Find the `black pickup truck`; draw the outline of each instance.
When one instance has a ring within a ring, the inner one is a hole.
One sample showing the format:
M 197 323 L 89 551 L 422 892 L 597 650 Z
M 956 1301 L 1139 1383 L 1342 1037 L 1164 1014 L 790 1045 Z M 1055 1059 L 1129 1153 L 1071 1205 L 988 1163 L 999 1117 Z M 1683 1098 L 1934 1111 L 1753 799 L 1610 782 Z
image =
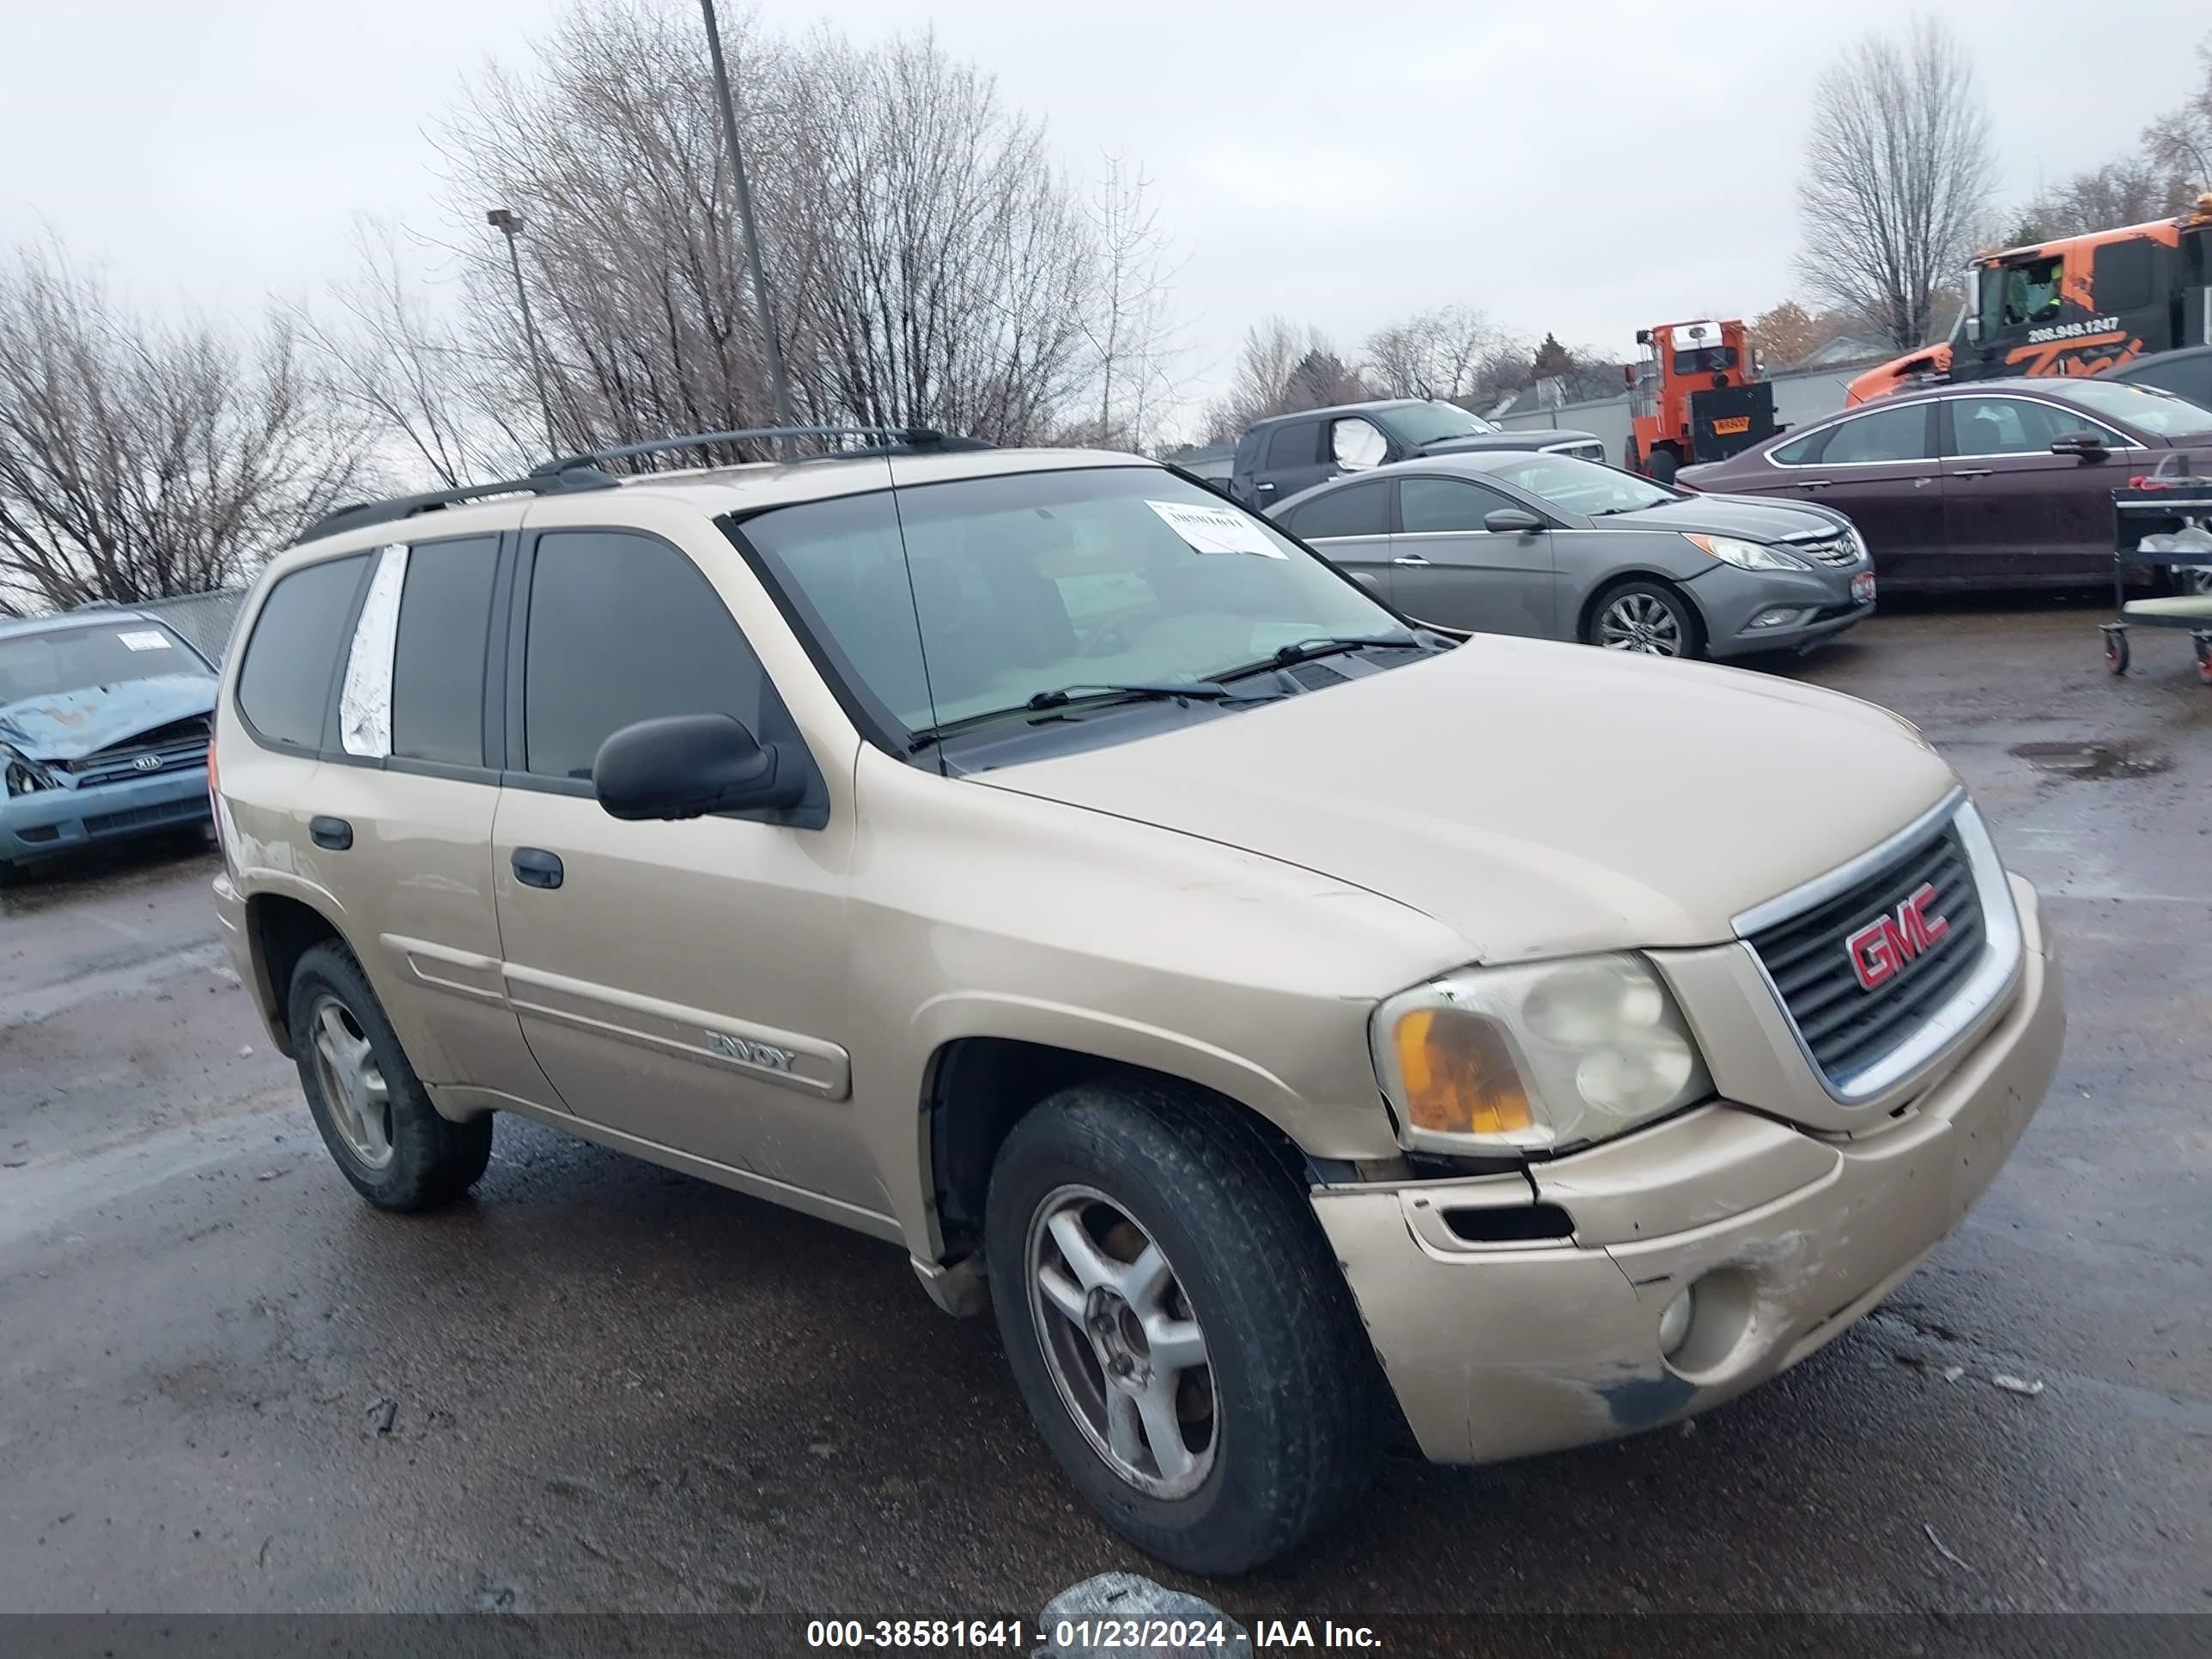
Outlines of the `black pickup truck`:
M 1228 493 L 1246 504 L 1261 510 L 1336 475 L 1419 456 L 1475 450 L 1543 451 L 1601 463 L 1607 459 L 1601 439 L 1587 432 L 1548 428 L 1507 430 L 1449 403 L 1400 398 L 1346 404 L 1268 417 L 1245 428 L 1237 446 Z

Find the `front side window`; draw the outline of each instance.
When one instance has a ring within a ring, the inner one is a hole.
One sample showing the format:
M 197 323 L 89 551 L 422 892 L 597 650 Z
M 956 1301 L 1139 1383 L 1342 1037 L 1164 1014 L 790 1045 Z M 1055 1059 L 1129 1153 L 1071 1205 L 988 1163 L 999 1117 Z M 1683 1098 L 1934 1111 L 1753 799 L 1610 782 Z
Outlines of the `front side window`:
M 2021 398 L 1994 397 L 1966 397 L 1952 401 L 1954 453 L 1961 458 L 2047 453 L 2052 443 L 2061 436 L 2094 429 L 2112 444 L 2120 441 L 2116 435 L 2096 427 L 2077 413 L 2050 404 Z
M 48 630 L 0 640 L 0 708 L 21 701 L 175 675 L 210 678 L 204 660 L 161 623 L 134 619 L 87 627 Z
M 1492 470 L 1504 481 L 1565 512 L 1593 517 L 1653 507 L 1683 498 L 1676 492 L 1628 473 L 1562 455 L 1536 453 L 1498 466 Z
M 2027 326 L 2054 318 L 2060 309 L 2063 258 L 2053 255 L 2008 266 L 1984 270 L 1982 276 L 1981 307 L 1984 334 Z
M 1319 444 L 1321 424 L 1318 421 L 1294 422 L 1275 428 L 1270 440 L 1266 465 L 1271 471 L 1316 465 L 1320 459 Z
M 763 742 L 777 734 L 763 731 L 763 706 L 774 701 L 763 669 L 705 574 L 674 546 L 642 534 L 617 531 L 556 531 L 539 537 L 531 579 L 524 672 L 524 766 L 533 775 L 589 780 L 599 747 L 614 732 L 640 720 L 671 715 L 720 713 L 732 715 Z
M 1381 481 L 1371 481 L 1324 493 L 1297 508 L 1291 518 L 1293 532 L 1308 541 L 1389 534 L 1388 485 Z
M 1914 404 L 1881 410 L 1844 422 L 1829 431 L 1828 441 L 1820 455 L 1820 465 L 1827 465 L 1906 461 L 1927 459 L 1930 453 L 1928 434 L 1928 404 Z
M 320 747 L 336 670 L 360 583 L 371 556 L 361 553 L 296 569 L 276 581 L 258 611 L 239 674 L 237 696 L 240 710 L 258 736 L 311 750 Z
M 1470 483 L 1438 478 L 1407 477 L 1400 482 L 1400 515 L 1402 530 L 1407 534 L 1485 532 L 1485 517 L 1492 511 L 1520 506 L 1502 493 Z
M 1036 695 L 1073 686 L 1200 681 L 1316 636 L 1403 635 L 1399 620 L 1272 526 L 1200 487 L 1152 466 L 1052 470 L 902 487 L 895 495 L 797 504 L 752 515 L 734 526 L 852 694 L 908 735 L 994 711 L 1024 708 Z

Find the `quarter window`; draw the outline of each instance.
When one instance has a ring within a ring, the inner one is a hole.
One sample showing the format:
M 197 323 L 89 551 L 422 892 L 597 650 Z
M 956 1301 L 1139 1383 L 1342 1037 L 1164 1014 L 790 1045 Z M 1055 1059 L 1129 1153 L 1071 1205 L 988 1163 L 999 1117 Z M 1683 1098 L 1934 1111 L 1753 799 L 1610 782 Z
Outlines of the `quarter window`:
M 1501 493 L 1480 485 L 1447 479 L 1409 477 L 1400 482 L 1400 514 L 1402 531 L 1407 534 L 1483 532 L 1485 516 L 1492 511 L 1520 505 Z
M 394 756 L 457 764 L 483 765 L 483 694 L 492 586 L 498 545 L 494 537 L 417 544 L 410 550 L 393 654 L 392 752 Z
M 364 552 L 305 567 L 278 580 L 261 605 L 240 672 L 237 694 L 240 708 L 257 735 L 269 740 L 309 749 L 320 749 L 333 682 L 355 600 L 369 556 Z
M 531 587 L 525 656 L 524 723 L 526 770 L 538 775 L 588 780 L 599 747 L 612 732 L 640 720 L 675 714 L 721 713 L 732 715 L 764 742 L 780 734 L 763 731 L 763 707 L 782 719 L 764 672 L 704 574 L 675 547 L 644 535 L 611 531 L 547 532 L 538 543 Z
M 1292 521 L 1293 532 L 1308 540 L 1388 534 L 1388 483 L 1378 480 L 1355 484 L 1322 495 L 1296 510 Z

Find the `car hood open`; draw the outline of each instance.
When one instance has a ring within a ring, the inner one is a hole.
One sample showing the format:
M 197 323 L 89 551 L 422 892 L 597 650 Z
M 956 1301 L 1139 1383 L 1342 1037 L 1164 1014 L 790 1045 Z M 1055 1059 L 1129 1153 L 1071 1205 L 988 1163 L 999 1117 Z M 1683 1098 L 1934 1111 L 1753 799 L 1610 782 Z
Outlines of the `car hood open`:
M 212 712 L 217 682 L 204 674 L 167 675 L 23 699 L 0 706 L 0 742 L 27 758 L 41 761 L 74 761 L 168 723 Z
M 1480 635 L 1448 654 L 1158 736 L 990 771 L 977 781 L 1188 834 L 1295 865 L 1396 900 L 1452 927 L 1469 941 L 1469 961 L 1525 959 L 1585 951 L 1706 945 L 1732 937 L 1731 917 L 1843 863 L 1913 821 L 1956 786 L 1951 769 L 1902 721 L 1870 704 L 1763 675 L 1571 646 Z

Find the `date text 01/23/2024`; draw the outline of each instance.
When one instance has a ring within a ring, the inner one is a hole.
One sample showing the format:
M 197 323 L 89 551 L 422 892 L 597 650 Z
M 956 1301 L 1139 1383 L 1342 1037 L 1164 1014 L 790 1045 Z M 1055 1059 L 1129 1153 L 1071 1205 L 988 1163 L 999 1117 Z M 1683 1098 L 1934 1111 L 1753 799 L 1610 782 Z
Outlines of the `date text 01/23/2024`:
M 1024 1654 L 1033 1640 L 1066 1652 L 1117 1648 L 1194 1654 L 1243 1646 L 1241 1630 L 1226 1620 L 1109 1618 L 1060 1620 L 1049 1630 L 1017 1620 L 811 1620 L 806 1630 L 809 1648 L 869 1650 L 999 1650 Z M 1382 1644 L 1370 1627 L 1323 1621 L 1264 1620 L 1256 1622 L 1249 1641 L 1253 1649 L 1377 1649 Z

